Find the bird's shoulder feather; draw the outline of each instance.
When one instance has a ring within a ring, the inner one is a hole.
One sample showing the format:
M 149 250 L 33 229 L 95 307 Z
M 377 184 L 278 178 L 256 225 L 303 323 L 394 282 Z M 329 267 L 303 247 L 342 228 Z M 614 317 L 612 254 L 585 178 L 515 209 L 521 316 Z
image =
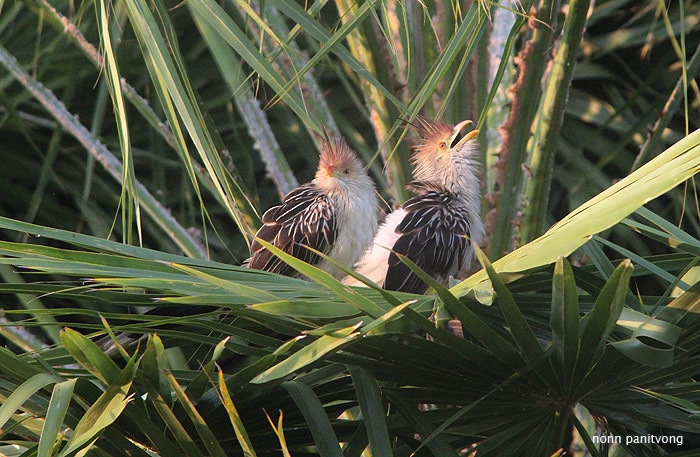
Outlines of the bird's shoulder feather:
M 440 281 L 457 272 L 464 262 L 471 243 L 469 236 L 474 217 L 458 201 L 454 195 L 442 190 L 424 186 L 419 189 L 419 195 L 406 201 L 402 206 L 407 214 L 396 227 L 396 232 L 399 236 L 393 247 L 390 256 L 384 287 L 391 290 L 398 290 L 419 293 L 424 293 L 428 286 L 402 262 L 397 254 L 404 255 L 432 277 Z
M 299 259 L 311 264 L 317 263 L 321 258 L 305 247 L 312 248 L 326 254 L 334 244 L 337 233 L 337 224 L 333 201 L 323 192 L 310 183 L 301 186 L 287 194 L 281 204 L 269 209 L 263 216 L 263 225 L 258 231 L 255 237 L 265 241 Z M 251 257 L 248 263 L 249 267 L 291 276 L 295 274 L 295 270 L 265 248 L 255 240 L 251 248 Z

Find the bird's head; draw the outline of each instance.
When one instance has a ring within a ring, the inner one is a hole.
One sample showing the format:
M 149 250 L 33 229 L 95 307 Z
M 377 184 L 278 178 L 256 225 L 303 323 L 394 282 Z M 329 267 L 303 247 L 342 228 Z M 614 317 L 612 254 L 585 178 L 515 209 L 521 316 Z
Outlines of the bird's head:
M 315 176 L 315 182 L 327 192 L 352 187 L 353 185 L 360 186 L 368 184 L 372 187 L 372 184 L 363 165 L 356 155 L 342 138 L 326 135 L 322 142 L 322 147 L 318 169 Z
M 477 150 L 476 136 L 479 130 L 467 130 L 474 123 L 469 120 L 465 120 L 455 125 L 431 121 L 420 117 L 412 124 L 417 130 L 421 140 L 414 146 L 413 161 L 415 165 L 415 180 L 430 181 L 441 184 L 448 180 L 464 178 L 463 174 L 475 175 L 478 165 L 474 155 Z

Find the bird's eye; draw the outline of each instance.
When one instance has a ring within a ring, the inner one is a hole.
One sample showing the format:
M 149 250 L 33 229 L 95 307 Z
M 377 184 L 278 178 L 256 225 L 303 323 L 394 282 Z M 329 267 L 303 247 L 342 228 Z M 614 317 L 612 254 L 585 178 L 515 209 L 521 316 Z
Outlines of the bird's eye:
M 343 169 L 343 173 L 347 175 L 350 174 L 350 169 Z
M 447 143 L 443 141 L 438 144 L 439 149 L 443 150 L 447 148 Z

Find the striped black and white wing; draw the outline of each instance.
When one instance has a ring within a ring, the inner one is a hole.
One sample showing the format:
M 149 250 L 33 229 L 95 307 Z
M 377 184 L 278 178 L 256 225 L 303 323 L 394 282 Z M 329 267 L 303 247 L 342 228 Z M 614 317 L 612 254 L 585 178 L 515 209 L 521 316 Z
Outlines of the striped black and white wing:
M 310 264 L 315 264 L 320 260 L 320 256 L 305 248 L 310 247 L 325 254 L 329 252 L 335 241 L 337 234 L 337 224 L 333 203 L 325 194 L 310 184 L 306 184 L 288 193 L 282 204 L 269 209 L 263 216 L 263 225 L 256 234 L 256 238 L 264 240 L 289 254 Z M 289 276 L 299 275 L 295 270 L 265 248 L 256 239 L 251 246 L 251 257 L 248 262 L 248 267 Z
M 384 285 L 384 289 L 417 293 L 421 294 L 427 292 L 428 286 L 400 260 L 397 253 L 405 256 L 436 280 L 443 281 L 449 276 L 455 274 L 463 265 L 471 243 L 468 237 L 472 223 L 469 213 L 462 206 L 451 204 L 455 197 L 451 194 L 435 191 L 429 191 L 405 202 L 402 208 L 408 212 L 396 228 L 396 233 L 400 235 L 393 247 L 389 259 Z

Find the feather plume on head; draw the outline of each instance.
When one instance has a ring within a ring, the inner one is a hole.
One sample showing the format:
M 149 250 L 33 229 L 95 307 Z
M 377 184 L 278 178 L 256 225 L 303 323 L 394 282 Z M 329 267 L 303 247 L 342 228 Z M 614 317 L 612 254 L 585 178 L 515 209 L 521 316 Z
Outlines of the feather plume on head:
M 480 192 L 480 183 L 479 179 L 480 165 L 477 159 L 478 155 L 478 144 L 475 139 L 479 131 L 474 129 L 466 133 L 466 128 L 474 122 L 465 120 L 453 126 L 442 122 L 432 122 L 420 116 L 413 125 L 416 129 L 420 137 L 419 142 L 413 147 L 414 181 L 430 183 L 444 187 L 446 190 L 469 194 L 471 198 L 480 198 L 474 192 Z
M 373 189 L 373 184 L 366 172 L 365 168 L 354 152 L 341 137 L 332 136 L 324 131 L 324 138 L 322 142 L 321 151 L 318 168 L 313 182 L 328 192 L 358 185 L 370 185 Z

